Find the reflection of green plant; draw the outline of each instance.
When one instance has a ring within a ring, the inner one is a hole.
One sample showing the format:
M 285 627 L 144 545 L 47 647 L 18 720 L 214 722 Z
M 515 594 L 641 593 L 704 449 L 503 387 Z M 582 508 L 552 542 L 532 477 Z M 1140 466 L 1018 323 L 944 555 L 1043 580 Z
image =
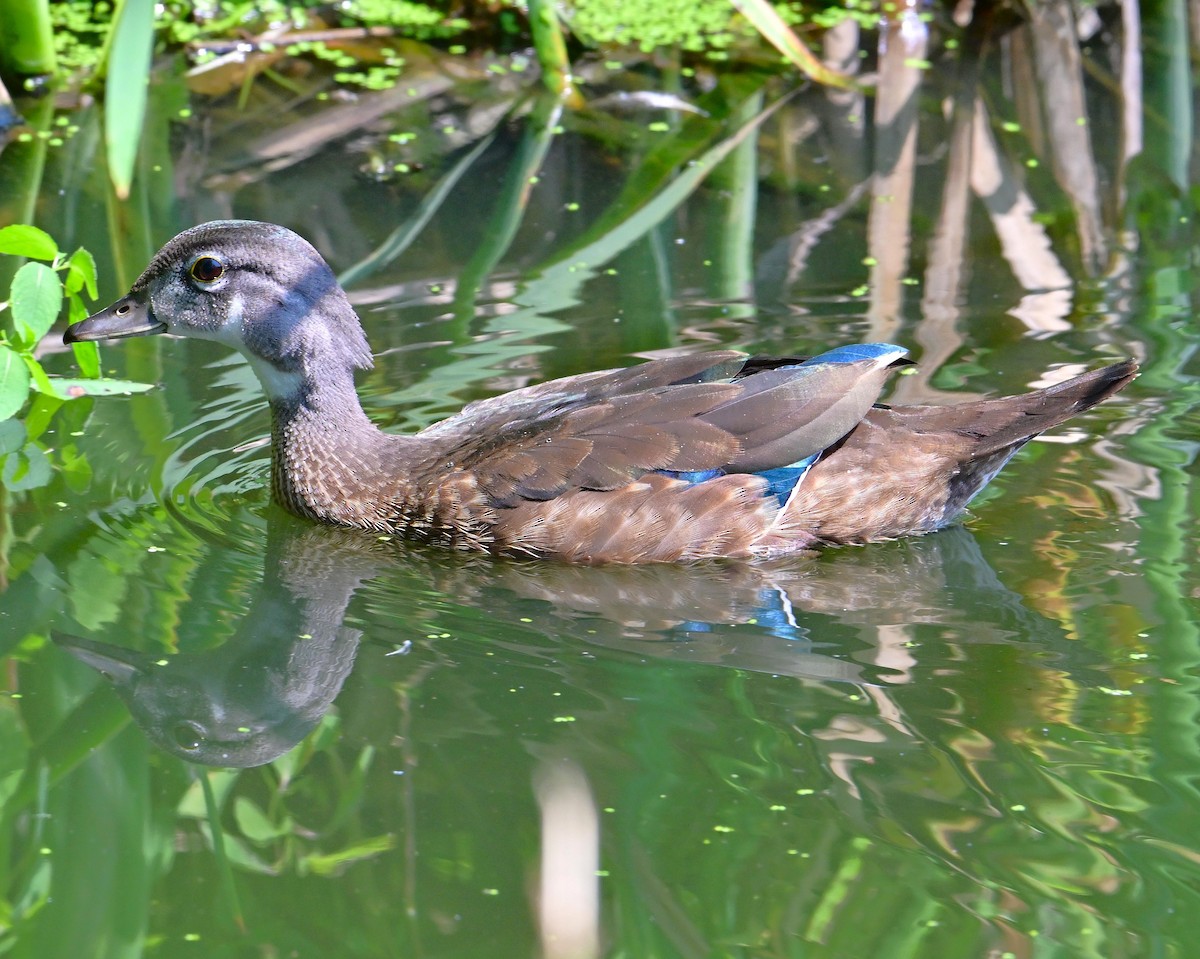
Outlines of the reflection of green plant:
M 56 320 L 66 299 L 70 321 L 81 319 L 88 314 L 81 295 L 84 290 L 93 298 L 96 294 L 95 263 L 90 253 L 81 247 L 68 256 L 59 251 L 54 240 L 41 229 L 23 224 L 0 228 L 0 253 L 30 258 L 14 274 L 7 303 L 0 303 L 0 311 L 7 307 L 8 319 L 0 328 L 0 461 L 4 485 L 11 490 L 38 487 L 49 481 L 50 464 L 44 448 L 36 442 L 61 404 L 76 397 L 146 390 L 149 385 L 100 377 L 99 353 L 94 343 L 74 344 L 73 349 L 83 378 L 51 377 L 36 357 L 36 348 Z M 60 446 L 60 455 L 69 457 L 69 444 Z M 13 419 L 29 404 L 24 420 Z
M 368 774 L 376 751 L 365 746 L 348 766 L 336 751 L 340 722 L 332 713 L 298 746 L 261 770 L 261 777 L 242 770 L 204 771 L 213 793 L 210 804 L 198 779 L 184 796 L 177 811 L 182 820 L 194 820 L 198 829 L 235 871 L 271 875 L 292 872 L 298 875 L 336 875 L 355 863 L 378 856 L 394 847 L 395 838 L 391 833 L 363 835 L 352 813 L 362 802 Z M 323 759 L 324 771 L 321 777 L 297 775 L 316 758 Z M 233 811 L 228 824 L 222 822 L 221 809 Z M 231 875 L 221 881 L 234 882 Z

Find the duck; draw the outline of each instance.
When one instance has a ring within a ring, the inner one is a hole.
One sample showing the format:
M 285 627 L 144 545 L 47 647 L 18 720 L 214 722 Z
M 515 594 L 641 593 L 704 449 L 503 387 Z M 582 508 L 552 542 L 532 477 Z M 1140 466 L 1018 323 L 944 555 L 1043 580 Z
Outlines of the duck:
M 905 347 L 883 343 L 840 345 L 814 356 L 763 357 L 732 350 L 679 353 L 620 368 L 570 375 L 471 402 L 456 414 L 410 435 L 380 430 L 367 415 L 356 392 L 355 374 L 374 363 L 362 324 L 327 262 L 309 242 L 284 226 L 249 220 L 216 220 L 187 229 L 164 245 L 121 300 L 65 329 L 65 343 L 164 333 L 215 341 L 242 353 L 260 381 L 271 411 L 271 494 L 286 510 L 315 521 L 469 551 L 588 564 L 777 559 L 832 546 L 864 544 L 932 532 L 953 523 L 1001 468 L 1032 438 L 1110 397 L 1137 376 L 1136 361 L 1116 362 L 1032 392 L 941 406 L 884 404 L 878 401 L 890 376 L 910 364 Z

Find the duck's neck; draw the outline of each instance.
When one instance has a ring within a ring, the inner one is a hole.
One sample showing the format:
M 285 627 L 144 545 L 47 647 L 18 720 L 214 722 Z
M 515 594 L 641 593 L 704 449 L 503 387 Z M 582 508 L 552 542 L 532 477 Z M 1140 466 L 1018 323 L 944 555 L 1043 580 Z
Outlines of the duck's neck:
M 368 419 L 355 392 L 352 371 L 327 368 L 321 371 L 320 382 L 304 376 L 298 388 L 288 394 L 271 396 L 273 427 L 272 485 L 276 500 L 293 512 L 326 522 L 353 525 L 368 525 L 374 504 L 390 502 L 402 507 L 411 497 L 410 473 L 417 443 L 414 438 L 383 433 Z

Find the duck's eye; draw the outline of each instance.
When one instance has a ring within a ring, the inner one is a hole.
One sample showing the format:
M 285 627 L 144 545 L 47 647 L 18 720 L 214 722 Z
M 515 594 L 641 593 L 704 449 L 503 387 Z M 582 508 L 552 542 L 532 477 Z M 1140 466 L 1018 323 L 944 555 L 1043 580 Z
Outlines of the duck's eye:
M 220 260 L 212 256 L 201 256 L 194 261 L 189 270 L 190 276 L 198 282 L 208 284 L 213 282 L 220 278 L 225 272 L 225 266 Z
M 171 730 L 171 735 L 178 747 L 185 752 L 196 752 L 204 743 L 205 737 L 203 731 L 199 725 L 186 719 L 177 722 Z

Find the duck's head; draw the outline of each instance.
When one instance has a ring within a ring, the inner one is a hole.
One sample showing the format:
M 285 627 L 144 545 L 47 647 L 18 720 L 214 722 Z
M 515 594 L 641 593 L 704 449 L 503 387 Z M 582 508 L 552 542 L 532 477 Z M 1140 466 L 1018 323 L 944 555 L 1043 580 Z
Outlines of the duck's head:
M 67 328 L 64 342 L 108 339 L 165 332 L 221 342 L 247 355 L 272 400 L 293 395 L 303 382 L 338 371 L 372 366 L 369 348 L 357 317 L 327 263 L 307 241 L 284 227 L 256 221 L 228 220 L 205 223 L 180 233 L 157 253 L 127 295 L 109 307 Z

